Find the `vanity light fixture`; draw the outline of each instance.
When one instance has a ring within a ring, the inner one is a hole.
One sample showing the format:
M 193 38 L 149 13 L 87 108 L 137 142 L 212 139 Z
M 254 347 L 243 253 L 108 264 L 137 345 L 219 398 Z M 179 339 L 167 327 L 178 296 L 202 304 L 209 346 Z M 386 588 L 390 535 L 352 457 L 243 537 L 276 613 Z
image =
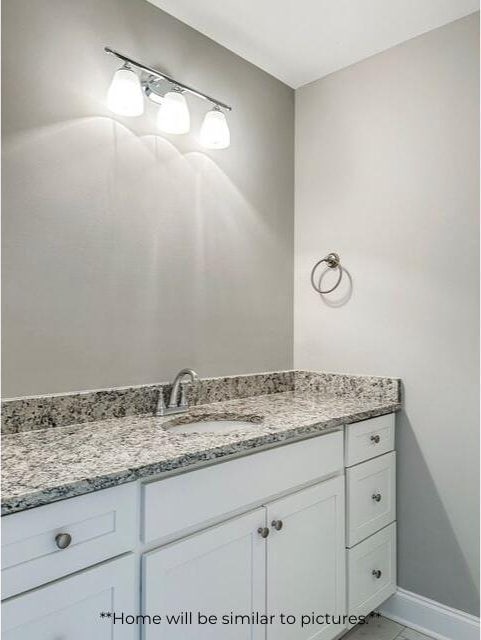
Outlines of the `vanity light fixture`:
M 137 116 L 142 114 L 144 106 L 143 101 L 144 95 L 159 106 L 157 118 L 157 125 L 162 131 L 173 134 L 180 134 L 187 133 L 190 128 L 190 115 L 185 94 L 190 94 L 209 102 L 214 106 L 205 116 L 200 133 L 200 141 L 203 146 L 210 149 L 226 149 L 230 144 L 230 133 L 225 113 L 232 110 L 230 106 L 208 95 L 178 81 L 155 69 L 138 62 L 108 47 L 104 47 L 105 52 L 116 57 L 123 62 L 123 66 L 115 72 L 108 94 L 108 107 L 115 113 L 125 116 Z M 172 86 L 164 95 L 159 87 L 159 81 L 164 81 Z

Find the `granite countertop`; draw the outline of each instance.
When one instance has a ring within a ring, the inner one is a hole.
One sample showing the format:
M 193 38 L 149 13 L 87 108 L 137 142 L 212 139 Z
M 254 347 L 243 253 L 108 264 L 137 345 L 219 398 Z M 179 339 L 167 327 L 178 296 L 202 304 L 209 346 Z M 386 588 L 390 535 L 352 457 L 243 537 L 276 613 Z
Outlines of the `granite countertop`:
M 361 397 L 357 394 L 333 395 L 295 390 L 192 406 L 187 416 L 203 420 L 212 416 L 247 416 L 254 422 L 260 418 L 259 424 L 230 433 L 198 434 L 182 434 L 169 431 L 165 424 L 177 420 L 179 416 L 154 417 L 150 415 L 135 415 L 32 430 L 3 435 L 2 460 L 2 515 L 8 514 L 143 478 L 147 478 L 178 469 L 182 470 L 207 461 L 227 459 L 233 455 L 280 444 L 287 441 L 327 433 L 341 428 L 344 424 L 358 421 L 399 410 L 400 404 L 393 398 Z

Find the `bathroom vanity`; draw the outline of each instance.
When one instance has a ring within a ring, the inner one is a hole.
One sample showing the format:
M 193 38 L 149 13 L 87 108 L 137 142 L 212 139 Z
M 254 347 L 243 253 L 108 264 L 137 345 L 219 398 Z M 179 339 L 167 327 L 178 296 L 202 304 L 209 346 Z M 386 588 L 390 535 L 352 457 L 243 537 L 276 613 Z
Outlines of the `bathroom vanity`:
M 140 450 L 151 442 L 151 465 L 137 461 L 129 440 L 129 461 L 120 450 L 114 455 L 110 472 L 68 482 L 38 477 L 36 490 L 5 497 L 2 540 L 3 630 L 4 640 L 48 640 L 193 638 L 333 639 L 355 623 L 355 616 L 366 616 L 394 593 L 396 586 L 396 540 L 394 411 L 399 408 L 399 398 L 364 398 L 347 394 L 328 397 L 297 389 L 192 407 L 192 418 L 208 414 L 211 418 L 236 415 L 264 420 L 256 428 L 224 435 L 205 434 L 171 435 L 168 421 L 139 416 L 112 419 L 73 427 L 59 427 L 7 436 L 7 446 L 32 446 L 36 435 L 44 440 L 37 453 L 45 455 L 45 439 L 61 437 L 80 442 L 88 434 L 118 446 L 129 426 Z M 152 430 L 157 429 L 164 458 L 160 463 Z M 175 625 L 166 615 L 185 615 Z M 262 620 L 247 618 L 254 612 L 268 617 Z M 317 617 L 331 615 L 336 625 Z M 78 458 L 69 448 L 73 464 Z

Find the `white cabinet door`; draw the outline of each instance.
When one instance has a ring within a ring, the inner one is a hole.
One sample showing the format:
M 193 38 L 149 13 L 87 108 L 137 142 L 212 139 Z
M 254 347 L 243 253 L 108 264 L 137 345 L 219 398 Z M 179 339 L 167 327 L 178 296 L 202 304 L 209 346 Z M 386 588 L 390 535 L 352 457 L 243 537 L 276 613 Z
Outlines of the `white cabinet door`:
M 19 596 L 7 600 L 2 603 L 2 640 L 95 640 L 135 640 L 138 636 L 138 628 L 134 625 L 112 623 L 112 619 L 99 617 L 101 613 L 114 612 L 127 615 L 138 615 L 138 580 L 135 558 L 131 555 L 111 561 Z
M 259 640 L 265 637 L 265 626 L 252 624 L 247 620 L 233 624 L 223 624 L 222 616 L 227 616 L 231 613 L 249 615 L 253 612 L 265 613 L 265 574 L 266 540 L 258 532 L 258 527 L 265 527 L 265 509 L 261 508 L 254 511 L 174 543 L 143 555 L 143 613 L 152 616 L 160 616 L 160 624 L 144 625 L 144 639 L 149 640 L 169 640 L 173 639 L 190 640 Z M 211 618 L 210 623 L 199 624 L 198 614 L 205 616 L 217 616 L 216 623 Z
M 345 627 L 342 619 L 346 612 L 344 505 L 344 476 L 339 476 L 267 505 L 270 531 L 268 542 L 267 571 L 267 613 L 276 615 L 276 624 L 267 628 L 267 639 L 272 640 L 330 640 L 338 635 Z M 334 616 L 336 624 L 323 623 L 322 619 L 312 621 L 302 617 L 312 615 L 317 616 Z M 286 624 L 280 624 L 279 619 L 280 614 L 295 616 L 295 622 L 289 625 L 289 619 L 285 618 Z M 341 615 L 341 625 L 337 617 Z

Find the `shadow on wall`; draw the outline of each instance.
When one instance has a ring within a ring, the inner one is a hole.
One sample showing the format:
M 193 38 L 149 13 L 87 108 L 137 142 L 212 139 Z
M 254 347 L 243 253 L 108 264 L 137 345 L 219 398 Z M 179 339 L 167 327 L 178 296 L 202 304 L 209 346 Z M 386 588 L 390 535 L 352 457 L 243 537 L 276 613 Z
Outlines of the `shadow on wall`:
M 184 361 L 207 375 L 265 369 L 266 340 L 280 341 L 270 327 L 276 327 L 280 311 L 286 307 L 285 294 L 270 287 L 273 279 L 289 275 L 289 264 L 282 273 L 285 246 L 278 230 L 271 229 L 265 213 L 254 208 L 212 158 L 200 152 L 182 153 L 161 135 L 140 135 L 109 117 L 90 117 L 18 132 L 4 142 L 4 343 L 4 379 L 10 381 L 4 395 L 38 393 L 140 383 L 169 378 Z M 269 368 L 281 368 L 281 355 L 278 362 L 269 362 Z M 272 289 L 272 297 L 266 313 L 266 294 Z M 42 361 L 52 363 L 47 376 Z
M 195 202 L 194 206 L 196 243 L 195 302 L 196 317 L 195 340 L 196 360 L 215 369 L 215 363 L 224 359 L 242 361 L 245 369 L 250 370 L 249 356 L 239 354 L 239 340 L 257 348 L 260 354 L 273 335 L 270 329 L 277 321 L 273 309 L 283 307 L 283 287 L 275 289 L 275 280 L 279 275 L 278 265 L 282 265 L 284 254 L 284 245 L 278 231 L 270 227 L 265 216 L 261 216 L 220 168 L 209 156 L 199 152 L 189 152 L 184 155 L 195 175 Z M 281 272 L 280 277 L 289 277 L 288 265 L 285 269 L 285 276 Z M 272 303 L 266 307 L 267 295 Z
M 437 601 L 444 602 L 453 607 L 479 616 L 479 596 L 476 574 L 478 568 L 468 565 L 417 440 L 408 416 L 403 409 L 397 416 L 396 435 L 397 442 L 396 449 L 404 453 L 397 460 L 397 508 L 399 557 L 403 557 L 403 561 L 398 567 L 398 585 Z M 445 581 L 439 592 L 434 580 L 426 573 L 426 567 L 434 563 L 441 566 Z M 473 594 L 470 603 L 466 599 L 468 594 Z M 449 591 L 449 602 L 446 595 Z M 477 526 L 477 522 L 473 522 L 473 526 Z M 449 554 L 444 553 L 449 548 Z M 405 580 L 409 575 L 409 582 Z

